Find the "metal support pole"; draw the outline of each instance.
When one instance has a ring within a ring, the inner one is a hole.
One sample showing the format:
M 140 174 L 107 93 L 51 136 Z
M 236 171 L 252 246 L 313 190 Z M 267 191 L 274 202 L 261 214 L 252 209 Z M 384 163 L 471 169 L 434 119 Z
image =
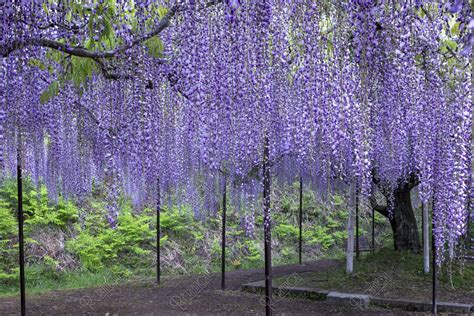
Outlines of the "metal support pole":
M 226 240 L 226 210 L 227 212 L 226 206 L 227 192 L 226 187 L 227 185 L 226 176 L 224 176 L 223 198 L 222 199 L 222 208 L 223 212 L 222 217 L 222 242 L 221 246 L 222 248 L 221 253 L 222 257 L 221 266 L 221 289 L 225 291 L 225 258 L 226 252 L 225 254 Z
M 300 174 L 299 181 L 299 264 L 302 264 L 302 221 L 303 213 L 302 209 L 303 199 L 303 184 L 302 177 Z
M 376 251 L 375 250 L 375 210 L 373 207 L 372 212 L 372 252 Z
M 263 185 L 264 219 L 264 241 L 265 263 L 265 292 L 266 314 L 268 316 L 272 316 L 272 278 L 271 255 L 271 229 L 270 206 L 270 178 L 269 155 L 269 142 L 268 137 L 269 136 L 265 135 L 264 143 L 263 172 Z
M 157 206 L 156 213 L 157 211 L 156 224 L 156 234 L 157 242 L 156 249 L 157 259 L 156 257 L 157 263 L 157 267 L 156 265 L 157 273 L 157 284 L 160 284 L 161 272 L 161 263 L 160 256 L 161 258 L 160 247 L 160 221 L 161 205 L 161 201 L 160 182 L 158 178 L 157 183 L 157 203 L 156 208 Z
M 436 264 L 436 259 L 437 253 L 436 255 L 435 234 L 435 225 L 434 210 L 435 202 L 433 197 L 432 221 L 432 268 L 432 312 L 435 316 L 437 313 L 437 296 L 436 298 L 437 288 L 436 268 L 437 262 Z
M 21 314 L 22 316 L 26 315 L 26 310 L 25 287 L 25 270 L 24 247 L 24 220 L 23 205 L 22 182 L 22 176 L 21 161 L 20 154 L 18 154 L 17 163 L 17 175 L 18 213 L 18 223 L 19 249 L 19 254 L 20 276 L 20 285 L 21 307 Z

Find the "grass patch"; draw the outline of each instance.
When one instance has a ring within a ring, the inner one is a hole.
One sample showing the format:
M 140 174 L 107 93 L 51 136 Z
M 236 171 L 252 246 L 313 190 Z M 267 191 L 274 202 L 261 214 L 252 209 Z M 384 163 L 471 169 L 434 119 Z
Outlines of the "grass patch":
M 363 293 L 379 297 L 412 299 L 429 301 L 431 297 L 432 281 L 431 273 L 427 274 L 423 273 L 423 260 L 422 255 L 414 254 L 407 252 L 398 252 L 387 249 L 383 249 L 375 253 L 362 255 L 359 260 L 354 260 L 354 274 L 346 274 L 344 266 L 317 273 L 313 272 L 300 274 L 300 278 L 293 278 L 292 286 L 313 288 L 350 293 Z M 474 301 L 474 264 L 461 265 L 453 262 L 450 266 L 444 267 L 438 272 L 438 292 L 440 300 L 469 303 Z M 288 285 L 288 276 L 274 280 L 274 285 Z
M 26 288 L 27 294 L 40 294 L 47 293 L 52 291 L 85 288 L 96 287 L 109 284 L 121 283 L 135 279 L 144 277 L 149 278 L 155 275 L 155 271 L 142 269 L 133 271 L 121 269 L 101 270 L 93 272 L 83 270 L 60 272 L 55 271 L 48 267 L 40 266 L 32 266 L 26 268 Z M 6 283 L 0 285 L 0 297 L 5 296 L 13 296 L 19 294 L 19 280 Z

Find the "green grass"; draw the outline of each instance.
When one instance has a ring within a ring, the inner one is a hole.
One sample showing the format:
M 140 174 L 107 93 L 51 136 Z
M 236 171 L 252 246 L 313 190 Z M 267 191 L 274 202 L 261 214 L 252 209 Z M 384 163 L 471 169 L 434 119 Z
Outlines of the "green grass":
M 428 300 L 431 296 L 432 280 L 431 273 L 427 274 L 423 273 L 423 260 L 422 255 L 416 255 L 409 252 L 396 252 L 392 250 L 383 249 L 375 253 L 363 255 L 359 260 L 354 260 L 354 271 L 351 275 L 346 273 L 344 264 L 337 268 L 321 272 L 314 272 L 301 274 L 291 286 L 306 287 L 343 292 L 364 293 L 379 297 L 402 298 Z M 467 303 L 474 301 L 474 264 L 461 265 L 453 263 L 452 265 L 443 267 L 438 276 L 438 289 L 440 299 Z M 275 285 L 281 285 L 286 283 L 289 277 L 283 277 L 275 280 Z
M 151 270 L 138 270 L 134 271 L 124 270 L 102 270 L 94 272 L 86 271 L 78 271 L 56 272 L 47 267 L 39 266 L 32 266 L 26 268 L 26 288 L 28 294 L 40 294 L 47 293 L 52 291 L 85 288 L 96 287 L 109 284 L 121 283 L 143 277 L 149 278 L 154 276 L 155 272 Z M 19 294 L 19 283 L 11 281 L 6 284 L 0 284 L 0 296 L 11 296 Z
M 26 286 L 27 294 L 42 294 L 54 291 L 58 291 L 85 288 L 91 288 L 109 284 L 122 283 L 139 279 L 151 279 L 156 277 L 156 272 L 155 268 L 129 269 L 114 267 L 110 270 L 103 269 L 95 271 L 81 270 L 58 272 L 46 266 L 34 265 L 26 267 Z M 12 279 L 7 282 L 0 282 L 0 297 L 14 296 L 19 294 L 19 279 Z M 193 258 L 195 266 L 191 274 L 202 274 L 207 273 L 206 268 L 202 261 L 198 261 L 197 258 Z M 258 268 L 263 268 L 263 261 L 245 265 L 245 269 Z M 175 276 L 180 274 L 174 271 L 162 271 L 167 276 Z M 212 268 L 212 272 L 220 272 L 220 265 Z M 228 265 L 227 271 L 238 270 L 234 267 Z

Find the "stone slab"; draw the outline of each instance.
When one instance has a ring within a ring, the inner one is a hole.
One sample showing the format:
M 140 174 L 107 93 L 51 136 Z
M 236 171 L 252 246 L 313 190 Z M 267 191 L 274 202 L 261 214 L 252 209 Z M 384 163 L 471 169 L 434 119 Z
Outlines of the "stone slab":
M 257 293 L 263 293 L 265 289 L 265 281 L 258 281 L 256 282 L 244 284 L 241 286 L 241 290 L 246 292 Z
M 411 300 L 405 299 L 401 299 L 381 298 L 375 297 L 371 299 L 371 304 L 382 307 L 391 308 L 399 308 L 407 311 L 426 312 L 431 312 L 431 304 L 426 302 Z
M 440 302 L 437 304 L 437 308 L 439 312 L 456 313 L 470 314 L 471 310 L 474 310 L 474 306 L 469 304 L 456 303 L 444 302 Z
M 299 287 L 279 286 L 281 287 L 273 287 L 274 295 L 283 297 L 287 296 L 305 298 L 315 300 L 324 300 L 338 304 L 343 304 L 352 306 L 365 308 L 371 305 L 388 308 L 397 308 L 407 311 L 426 312 L 430 312 L 432 308 L 431 302 L 402 299 L 397 299 L 374 297 L 369 296 L 371 295 L 334 292 L 311 288 Z M 474 305 L 468 304 L 445 302 L 438 302 L 437 307 L 439 313 L 454 313 L 459 314 L 474 315 Z M 253 293 L 265 293 L 265 281 L 259 281 L 242 285 L 241 290 Z
M 324 290 L 320 290 L 312 288 L 298 287 L 289 287 L 281 286 L 279 287 L 273 287 L 273 291 L 275 295 L 281 296 L 285 296 L 298 297 L 316 300 L 325 300 L 329 292 Z M 265 281 L 259 281 L 251 283 L 241 285 L 241 290 L 244 291 L 254 293 L 265 293 Z
M 369 295 L 353 293 L 352 293 L 351 293 L 330 292 L 327 296 L 327 301 L 339 304 L 349 305 L 355 307 L 360 307 L 364 308 L 369 306 L 370 301 L 370 297 Z

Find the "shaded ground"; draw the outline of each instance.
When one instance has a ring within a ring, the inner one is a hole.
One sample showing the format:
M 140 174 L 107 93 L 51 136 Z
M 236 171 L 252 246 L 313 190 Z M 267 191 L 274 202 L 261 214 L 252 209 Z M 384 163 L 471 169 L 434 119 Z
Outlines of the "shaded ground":
M 30 315 L 212 315 L 261 315 L 265 312 L 261 296 L 240 292 L 240 286 L 245 283 L 263 280 L 263 269 L 255 269 L 229 272 L 227 280 L 228 291 L 220 291 L 220 274 L 185 276 L 187 277 L 164 278 L 162 286 L 156 286 L 151 279 L 121 284 L 119 279 L 116 285 L 110 285 L 97 288 L 53 292 L 46 294 L 27 297 L 27 308 Z M 364 315 L 371 314 L 376 315 L 394 312 L 379 308 L 371 308 L 364 310 L 334 305 L 322 302 L 290 298 L 276 298 L 273 310 L 275 314 L 284 315 L 351 314 L 359 313 Z M 281 277 L 295 272 L 300 273 L 312 271 L 323 271 L 340 267 L 344 263 L 338 260 L 322 260 L 302 265 L 290 265 L 278 267 L 274 267 L 274 277 Z M 15 298 L 0 298 L 0 315 L 14 315 L 19 313 L 19 300 Z
M 432 295 L 432 273 L 426 274 L 422 271 L 423 267 L 422 255 L 415 255 L 411 253 L 397 252 L 385 249 L 375 253 L 364 256 L 354 262 L 354 272 L 351 276 L 344 273 L 345 266 L 340 266 L 322 271 L 315 272 L 299 273 L 291 278 L 292 286 L 313 288 L 332 291 L 351 293 L 363 293 L 382 298 L 402 299 L 423 301 L 430 302 Z M 439 301 L 470 304 L 474 304 L 474 264 L 467 261 L 465 265 L 453 264 L 442 269 L 439 273 L 437 278 L 438 282 L 437 295 Z M 285 285 L 288 281 L 288 277 L 281 277 L 274 280 L 274 285 Z

